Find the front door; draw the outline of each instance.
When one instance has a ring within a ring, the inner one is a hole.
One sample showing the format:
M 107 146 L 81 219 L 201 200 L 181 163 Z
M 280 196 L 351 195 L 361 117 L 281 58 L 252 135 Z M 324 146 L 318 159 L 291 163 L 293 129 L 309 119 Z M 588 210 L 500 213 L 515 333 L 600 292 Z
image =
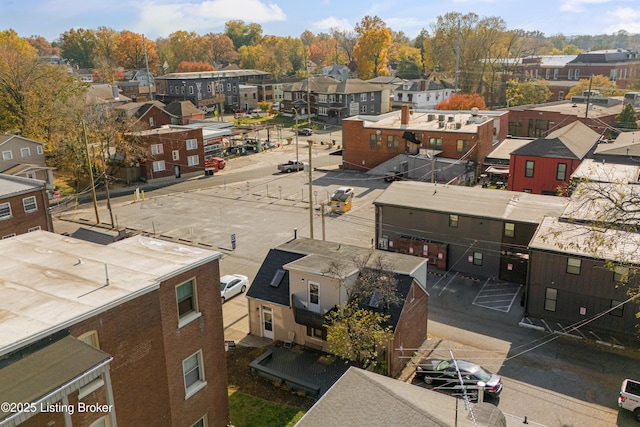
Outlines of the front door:
M 180 167 L 179 165 L 175 165 L 174 168 L 174 173 L 176 178 L 180 178 L 181 174 L 180 173 Z
M 263 337 L 267 338 L 272 339 L 274 338 L 273 327 L 273 316 L 271 308 L 263 306 L 262 309 L 262 333 Z

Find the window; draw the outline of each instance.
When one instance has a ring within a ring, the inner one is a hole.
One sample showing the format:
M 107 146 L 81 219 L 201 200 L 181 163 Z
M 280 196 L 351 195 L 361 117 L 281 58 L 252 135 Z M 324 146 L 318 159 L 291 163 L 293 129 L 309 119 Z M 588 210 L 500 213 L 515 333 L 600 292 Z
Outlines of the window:
M 465 153 L 469 150 L 470 146 L 470 141 L 466 140 L 457 140 L 457 143 L 456 148 L 458 153 Z
M 92 347 L 99 349 L 100 347 L 99 345 L 98 334 L 96 330 L 92 330 L 90 331 L 80 335 L 77 339 Z
M 458 227 L 458 215 L 450 214 L 449 217 L 449 226 L 452 227 Z
M 178 314 L 180 318 L 182 318 L 191 313 L 197 312 L 197 301 L 195 291 L 194 281 L 191 280 L 176 287 L 176 294 L 178 309 Z
M 227 83 L 227 91 L 230 92 L 231 90 L 231 83 Z
M 181 94 L 184 94 L 185 92 L 185 86 L 182 86 L 181 89 Z
M 169 89 L 170 94 L 173 94 L 174 92 L 174 87 L 172 86 L 170 86 Z
M 629 277 L 629 267 L 615 266 L 614 269 L 614 274 L 613 279 L 615 282 L 622 283 L 628 283 Z
M 530 194 L 532 193 L 532 189 L 528 189 L 527 188 L 523 189 L 524 194 L 525 193 L 529 193 Z
M 375 100 L 375 92 L 371 92 L 370 96 L 370 100 L 373 101 Z
M 320 306 L 319 283 L 308 281 L 308 308 L 310 311 L 319 312 L 320 310 Z
M 504 226 L 504 236 L 507 237 L 514 237 L 515 233 L 515 224 L 513 223 L 505 223 Z
M 373 147 L 378 147 L 381 145 L 381 141 L 382 139 L 380 134 L 376 133 L 370 135 L 370 146 Z
M 41 146 L 37 146 L 37 153 L 38 155 L 42 155 L 43 153 L 43 147 Z
M 172 160 L 174 161 L 178 161 L 180 157 L 179 154 L 179 150 L 173 150 L 172 153 Z
M 13 237 L 17 236 L 16 235 L 15 233 L 11 233 L 13 234 L 6 235 L 1 238 L 3 239 L 7 239 Z
M 312 327 L 311 326 L 307 326 L 307 336 L 324 340 L 326 340 L 326 330 Z
M 32 232 L 41 230 L 41 227 L 39 226 L 34 226 L 36 227 L 32 227 L 28 229 L 28 232 Z
M 165 165 L 165 161 L 163 160 L 159 161 L 152 162 L 153 172 L 158 172 L 166 170 Z
M 568 69 L 568 80 L 571 80 L 573 77 L 573 69 Z
M 545 299 L 544 308 L 546 311 L 550 311 L 554 312 L 556 311 L 557 297 L 557 289 L 555 288 L 546 288 L 545 295 Z
M 612 316 L 619 317 L 623 317 L 624 313 L 624 308 L 623 301 L 615 300 L 612 299 L 610 302 L 610 307 L 612 310 L 608 313 Z M 614 310 L 614 307 L 618 307 L 616 308 Z
M 26 213 L 32 212 L 37 210 L 37 204 L 35 196 L 30 196 L 32 197 L 27 197 L 22 200 L 24 209 Z
M 3 160 L 7 161 L 13 159 L 12 151 L 8 150 L 2 152 L 2 156 Z
M 190 397 L 206 385 L 206 380 L 205 382 L 202 355 L 202 351 L 200 350 L 182 362 L 185 387 L 185 399 Z
M 189 86 L 189 94 L 194 94 L 194 90 L 193 86 Z
M 190 427 L 207 427 L 207 420 L 205 415 Z
M 546 69 L 545 75 L 545 79 L 547 79 L 548 80 L 550 76 L 550 69 Z
M 577 258 L 568 258 L 567 261 L 566 273 L 578 275 L 580 274 L 581 266 L 581 260 Z
M 525 164 L 525 177 L 526 177 L 530 178 L 534 176 L 534 170 L 535 162 L 531 160 L 527 160 Z
M 474 252 L 473 255 L 473 264 L 476 265 L 481 266 L 483 262 L 483 254 L 479 252 Z
M 186 149 L 189 150 L 193 150 L 197 149 L 197 139 L 189 139 L 187 140 L 186 141 Z
M 151 152 L 152 155 L 156 155 L 163 154 L 163 145 L 161 144 L 152 144 L 150 148 Z
M 212 87 L 210 83 L 208 84 L 207 85 L 207 92 L 210 93 L 211 93 Z
M 398 136 L 394 135 L 388 135 L 387 138 L 387 148 L 398 148 L 399 143 L 399 139 Z
M 365 93 L 361 93 L 360 96 L 360 101 L 364 102 L 367 101 L 367 94 Z
M 559 91 L 558 94 L 558 100 L 564 100 L 564 91 Z
M 187 156 L 188 166 L 195 166 L 199 164 L 199 156 L 197 155 Z
M 0 204 L 0 219 L 7 219 L 12 217 L 11 207 L 9 203 L 7 202 L 8 203 L 4 203 Z
M 429 141 L 429 148 L 436 149 L 442 149 L 442 138 L 430 138 Z
M 365 105 L 361 105 L 360 108 L 360 113 L 366 113 L 367 111 L 367 106 Z
M 574 78 L 575 80 L 579 80 L 579 73 L 580 75 L 579 69 L 576 69 L 575 71 Z
M 29 157 L 30 155 L 30 148 L 28 147 L 24 147 L 22 148 L 21 149 L 21 157 Z
M 558 180 L 564 181 L 566 178 L 566 174 L 567 164 L 565 163 L 560 163 L 557 165 L 556 178 Z
M 555 80 L 559 79 L 558 78 L 558 71 L 559 71 L 558 69 L 554 69 L 553 78 Z

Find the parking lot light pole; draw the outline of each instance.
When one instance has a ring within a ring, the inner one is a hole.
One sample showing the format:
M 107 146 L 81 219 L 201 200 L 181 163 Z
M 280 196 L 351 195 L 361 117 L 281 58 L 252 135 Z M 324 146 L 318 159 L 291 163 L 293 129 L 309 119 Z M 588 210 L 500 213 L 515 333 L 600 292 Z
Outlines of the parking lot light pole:
M 298 141 L 298 111 L 294 106 L 293 108 L 295 112 L 295 124 L 296 124 L 294 132 L 295 132 L 295 138 L 296 156 L 296 163 L 297 165 L 299 160 Z

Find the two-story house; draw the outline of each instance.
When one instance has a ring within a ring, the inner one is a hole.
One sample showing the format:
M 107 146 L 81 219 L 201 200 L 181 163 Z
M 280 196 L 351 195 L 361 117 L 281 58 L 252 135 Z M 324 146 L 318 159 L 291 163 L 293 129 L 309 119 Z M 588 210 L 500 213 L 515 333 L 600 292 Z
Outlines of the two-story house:
M 460 186 L 443 185 L 408 181 L 393 182 L 374 202 L 376 223 L 375 237 L 378 249 L 407 254 L 427 258 L 430 266 L 440 270 L 452 270 L 477 276 L 495 277 L 512 282 L 524 284 L 526 280 L 528 261 L 527 245 L 545 215 L 552 216 L 561 214 L 568 202 L 565 198 Z
M 0 265 L 0 355 L 0 401 L 21 402 L 16 407 L 0 407 L 0 424 L 10 426 L 174 426 L 228 426 L 229 420 L 222 312 L 218 289 L 220 253 L 140 236 L 125 239 L 105 246 L 43 231 L 36 231 L 0 241 L 3 261 Z
M 164 179 L 196 176 L 204 173 L 204 153 L 203 132 L 202 128 L 189 129 L 180 127 L 164 127 L 143 131 L 129 133 L 128 137 L 135 140 L 144 147 L 147 156 L 140 160 L 140 176 L 148 182 Z
M 145 129 L 152 129 L 173 124 L 179 124 L 179 118 L 167 111 L 164 104 L 159 101 L 153 101 L 149 102 L 131 102 L 117 107 L 116 111 L 123 117 L 133 121 L 131 128 L 140 130 Z
M 509 170 L 508 189 L 512 191 L 520 191 L 537 194 L 555 195 L 562 194 L 566 195 L 571 175 L 587 155 L 593 152 L 600 139 L 601 135 L 580 122 L 577 121 L 551 132 L 547 137 L 534 140 L 512 152 L 510 156 Z
M 53 168 L 47 166 L 44 151 L 45 143 L 37 141 L 17 135 L 7 134 L 0 134 L 0 173 L 45 181 L 49 189 L 54 188 Z
M 397 279 L 397 292 L 400 302 L 392 305 L 386 313 L 390 315 L 389 324 L 394 330 L 393 340 L 387 347 L 385 355 L 389 374 L 396 375 L 406 363 L 398 348 L 417 348 L 427 335 L 428 294 L 426 290 L 426 260 L 405 255 L 389 253 L 326 241 L 298 238 L 270 250 L 263 262 L 247 293 L 250 334 L 284 342 L 293 334 L 295 343 L 327 351 L 325 315 L 337 306 L 344 306 L 348 301 L 347 289 L 361 272 L 353 261 L 354 257 L 371 255 L 371 261 L 381 256 Z M 331 268 L 334 263 L 344 263 L 344 271 L 339 275 Z M 369 301 L 369 310 L 380 311 L 384 309 L 373 301 Z
M 40 230 L 53 232 L 53 225 L 49 209 L 48 195 L 43 181 L 15 176 L 0 174 L 0 238 L 4 239 L 25 233 Z
M 446 88 L 443 85 L 432 80 L 419 79 L 405 82 L 396 86 L 393 92 L 393 109 L 400 109 L 403 105 L 407 105 L 411 108 L 416 110 L 421 109 L 428 109 L 433 110 L 441 102 L 449 99 L 455 92 L 453 88 Z

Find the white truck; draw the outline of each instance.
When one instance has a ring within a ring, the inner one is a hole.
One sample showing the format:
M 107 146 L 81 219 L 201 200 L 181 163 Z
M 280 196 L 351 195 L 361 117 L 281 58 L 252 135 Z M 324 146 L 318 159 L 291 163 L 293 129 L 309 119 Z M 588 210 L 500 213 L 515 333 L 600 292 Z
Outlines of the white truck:
M 636 420 L 640 422 L 640 381 L 629 379 L 625 379 L 622 384 L 620 394 L 618 400 L 618 405 L 619 407 L 633 412 Z

